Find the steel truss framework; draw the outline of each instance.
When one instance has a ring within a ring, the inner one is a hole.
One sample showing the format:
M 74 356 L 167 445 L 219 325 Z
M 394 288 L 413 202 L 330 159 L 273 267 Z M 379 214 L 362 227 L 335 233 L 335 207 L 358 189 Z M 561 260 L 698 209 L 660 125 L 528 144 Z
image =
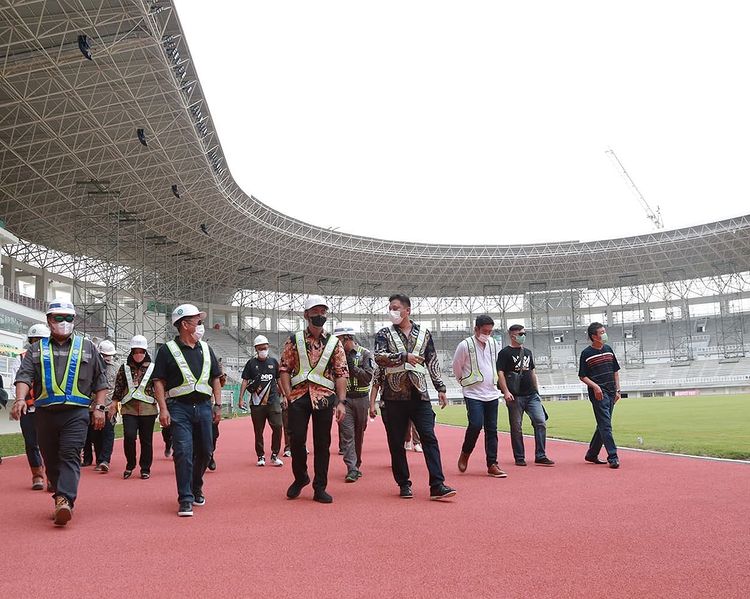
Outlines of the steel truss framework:
M 750 271 L 750 215 L 681 229 L 613 240 L 506 246 L 421 244 L 369 238 L 316 227 L 275 210 L 240 189 L 230 174 L 173 2 L 132 0 L 7 0 L 0 7 L 0 216 L 23 241 L 7 251 L 19 260 L 64 273 L 80 282 L 82 298 L 100 291 L 86 289 L 89 282 L 105 287 L 104 296 L 91 301 L 92 316 L 116 331 L 124 321 L 138 322 L 148 305 L 167 306 L 181 300 L 226 304 L 242 289 L 236 320 L 271 305 L 276 319 L 294 320 L 306 292 L 322 293 L 334 299 L 334 313 L 371 313 L 363 322 L 370 333 L 380 318 L 371 310 L 394 290 L 414 296 L 416 312 L 432 313 L 436 322 L 457 310 L 469 315 L 489 310 L 504 322 L 509 311 L 528 312 L 535 343 L 552 355 L 552 329 L 566 317 L 577 330 L 591 311 L 590 292 L 609 305 L 618 302 L 640 311 L 651 298 L 643 289 L 659 288 L 673 324 L 673 359 L 690 358 L 689 323 L 675 316 L 691 294 L 684 281 L 710 278 L 715 292 L 723 297 L 721 344 L 728 357 L 744 352 L 740 317 L 729 308 L 732 298 L 746 291 L 745 273 Z M 80 35 L 88 39 L 93 60 L 87 60 L 77 46 Z M 678 328 L 686 325 L 687 344 Z M 628 353 L 638 362 L 635 344 Z M 570 306 L 568 317 L 558 315 Z

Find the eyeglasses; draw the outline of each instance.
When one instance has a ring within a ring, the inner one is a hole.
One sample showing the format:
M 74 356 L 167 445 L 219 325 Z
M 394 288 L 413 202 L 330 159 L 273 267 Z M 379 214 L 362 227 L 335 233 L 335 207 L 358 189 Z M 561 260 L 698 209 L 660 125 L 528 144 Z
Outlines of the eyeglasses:
M 53 318 L 54 322 L 59 323 L 65 322 L 72 323 L 76 317 L 72 315 L 54 315 Z

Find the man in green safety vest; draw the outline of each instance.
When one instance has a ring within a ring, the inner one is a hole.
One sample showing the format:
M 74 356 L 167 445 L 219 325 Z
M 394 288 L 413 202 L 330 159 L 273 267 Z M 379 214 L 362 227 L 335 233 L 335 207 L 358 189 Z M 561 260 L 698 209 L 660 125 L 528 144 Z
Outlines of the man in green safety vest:
M 91 417 L 95 429 L 101 430 L 105 422 L 105 399 L 108 388 L 104 362 L 96 347 L 89 339 L 73 334 L 76 311 L 72 303 L 61 301 L 50 302 L 46 313 L 50 336 L 34 343 L 24 357 L 16 376 L 16 399 L 12 409 L 11 417 L 18 420 L 27 410 L 26 396 L 33 390 L 37 439 L 44 462 L 49 482 L 54 490 L 54 524 L 64 526 L 72 517 L 80 480 L 81 456 Z M 89 405 L 93 402 L 94 409 L 89 417 Z
M 203 476 L 211 458 L 213 450 L 213 423 L 218 423 L 221 417 L 221 369 L 213 350 L 203 341 L 205 313 L 192 304 L 183 304 L 176 307 L 172 314 L 172 324 L 176 327 L 178 335 L 159 349 L 152 374 L 155 398 L 159 406 L 159 420 L 163 427 L 171 427 L 179 507 L 178 516 L 190 518 L 193 514 L 193 505 L 204 506 L 206 501 L 203 491 Z
M 488 475 L 497 478 L 506 478 L 506 473 L 499 468 L 497 460 L 498 447 L 497 424 L 499 400 L 498 377 L 496 362 L 500 347 L 492 336 L 494 321 L 489 315 L 481 314 L 475 320 L 474 334 L 459 343 L 454 355 L 452 366 L 456 380 L 461 384 L 468 418 L 468 424 L 458 463 L 458 469 L 462 472 L 466 471 L 469 458 L 476 445 L 480 432 L 484 427 L 486 462 Z
M 349 373 L 343 347 L 337 337 L 325 332 L 323 328 L 327 319 L 328 303 L 322 296 L 310 295 L 304 303 L 304 317 L 308 324 L 305 329 L 294 334 L 286 341 L 281 356 L 279 385 L 289 404 L 288 412 L 292 465 L 294 481 L 287 490 L 287 497 L 295 500 L 310 481 L 308 473 L 306 441 L 309 421 L 312 417 L 314 463 L 313 498 L 316 502 L 327 504 L 334 500 L 326 491 L 330 454 L 331 429 L 334 410 L 338 423 L 345 417 L 346 391 Z
M 364 433 L 368 423 L 369 392 L 374 370 L 374 364 L 370 351 L 356 343 L 354 330 L 350 327 L 337 327 L 334 332 L 343 345 L 346 356 L 349 373 L 349 378 L 347 383 L 346 414 L 343 420 L 339 424 L 340 447 L 343 451 L 343 460 L 347 467 L 345 482 L 350 483 L 356 482 L 362 475 L 360 468 L 362 460 L 362 449 Z

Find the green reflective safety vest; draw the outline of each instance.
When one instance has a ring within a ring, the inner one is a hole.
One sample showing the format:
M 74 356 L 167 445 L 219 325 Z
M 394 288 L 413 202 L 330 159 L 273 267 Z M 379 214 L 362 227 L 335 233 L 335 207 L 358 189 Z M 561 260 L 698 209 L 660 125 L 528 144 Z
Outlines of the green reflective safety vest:
M 123 366 L 128 386 L 128 392 L 121 401 L 123 405 L 127 403 L 132 399 L 152 404 L 155 403 L 155 399 L 151 396 L 147 395 L 145 390 L 150 380 L 154 367 L 153 361 L 148 367 L 138 387 L 134 383 L 130 367 L 126 364 Z
M 477 354 L 476 342 L 473 335 L 463 341 L 467 346 L 470 359 L 470 373 L 459 381 L 462 387 L 467 387 L 484 381 L 484 377 L 479 368 Z M 496 357 L 498 353 L 497 345 L 495 339 L 490 337 L 487 342 L 493 355 Z M 498 382 L 498 374 L 496 368 L 493 368 L 493 384 L 496 386 Z
M 199 342 L 203 355 L 203 361 L 202 372 L 197 380 L 186 361 L 176 341 L 172 340 L 165 344 L 173 356 L 182 374 L 183 378 L 182 384 L 167 391 L 167 397 L 171 398 L 183 396 L 195 392 L 208 395 L 211 395 L 213 391 L 209 383 L 211 364 L 209 347 L 206 342 L 200 341 Z
M 83 337 L 76 335 L 71 338 L 71 347 L 69 351 L 63 380 L 65 385 L 63 389 L 58 385 L 55 372 L 53 352 L 49 338 L 44 338 L 40 340 L 41 391 L 39 397 L 35 398 L 35 407 L 43 407 L 54 405 L 74 405 L 88 408 L 91 402 L 91 398 L 83 394 L 78 387 L 78 378 L 83 355 Z
M 370 388 L 370 384 L 364 385 L 360 385 L 354 375 L 351 372 L 347 386 L 347 391 L 355 393 L 369 393 Z M 364 353 L 364 349 L 361 347 L 357 347 L 354 359 L 353 358 L 354 366 L 358 367 L 362 364 Z
M 325 377 L 325 371 L 336 347 L 339 341 L 336 336 L 330 335 L 322 353 L 316 365 L 313 368 L 310 363 L 305 342 L 305 336 L 304 331 L 300 331 L 295 334 L 295 345 L 298 356 L 299 370 L 297 374 L 291 378 L 291 386 L 297 386 L 307 381 L 315 383 L 333 391 L 335 386 L 333 381 Z
M 421 326 L 417 338 L 415 345 L 412 352 L 408 352 L 394 324 L 388 331 L 399 353 L 412 353 L 419 356 L 422 356 L 427 330 L 426 326 Z M 423 374 L 427 374 L 427 368 L 422 364 L 412 365 L 405 361 L 402 365 L 386 367 L 386 374 L 404 371 L 414 371 Z

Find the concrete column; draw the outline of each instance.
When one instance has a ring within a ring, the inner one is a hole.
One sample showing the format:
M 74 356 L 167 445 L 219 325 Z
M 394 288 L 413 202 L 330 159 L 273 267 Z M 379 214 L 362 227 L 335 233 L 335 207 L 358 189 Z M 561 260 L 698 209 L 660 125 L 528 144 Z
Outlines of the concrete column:
M 35 275 L 35 298 L 44 302 L 48 302 L 49 300 L 48 296 L 49 282 L 49 274 L 46 270 L 42 270 L 40 274 Z

